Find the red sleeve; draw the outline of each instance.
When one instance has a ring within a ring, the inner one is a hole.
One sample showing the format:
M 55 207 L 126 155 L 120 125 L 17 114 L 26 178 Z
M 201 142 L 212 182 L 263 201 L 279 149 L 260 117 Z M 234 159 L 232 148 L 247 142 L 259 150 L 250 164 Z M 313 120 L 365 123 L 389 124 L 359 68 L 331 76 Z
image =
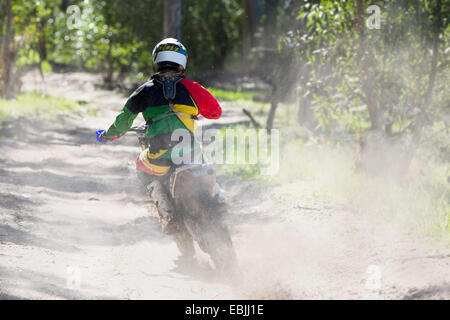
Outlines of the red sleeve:
M 183 79 L 179 82 L 187 89 L 197 105 L 199 109 L 199 114 L 209 119 L 217 119 L 221 117 L 222 110 L 218 102 L 213 95 L 198 83 L 187 79 Z

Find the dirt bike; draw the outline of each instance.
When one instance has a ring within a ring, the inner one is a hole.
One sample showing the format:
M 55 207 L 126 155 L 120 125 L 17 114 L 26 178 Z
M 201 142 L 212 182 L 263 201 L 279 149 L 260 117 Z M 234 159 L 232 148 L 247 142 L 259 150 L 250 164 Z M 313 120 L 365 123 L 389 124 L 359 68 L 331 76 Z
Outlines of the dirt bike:
M 169 178 L 165 180 L 165 185 L 175 208 L 180 230 L 174 235 L 174 239 L 181 253 L 191 252 L 194 251 L 193 241 L 197 242 L 199 248 L 210 256 L 216 268 L 223 271 L 230 271 L 234 266 L 236 257 L 232 241 L 227 227 L 223 221 L 223 213 L 218 212 L 216 203 L 214 198 L 216 189 L 216 173 L 214 167 L 209 164 L 204 163 L 200 164 L 185 164 L 174 168 L 171 172 Z M 129 131 L 136 133 L 142 150 L 148 149 L 149 145 L 146 136 L 146 124 L 138 127 L 132 127 Z

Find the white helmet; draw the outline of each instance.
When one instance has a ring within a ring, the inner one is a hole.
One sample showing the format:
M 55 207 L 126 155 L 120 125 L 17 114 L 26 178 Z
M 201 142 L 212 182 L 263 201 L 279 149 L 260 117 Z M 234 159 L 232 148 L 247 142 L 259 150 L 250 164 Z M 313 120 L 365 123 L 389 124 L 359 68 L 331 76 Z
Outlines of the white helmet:
M 179 41 L 173 38 L 166 38 L 157 44 L 154 49 L 152 55 L 153 59 L 153 63 L 155 71 L 159 71 L 162 67 L 175 64 L 177 67 L 181 66 L 186 70 L 187 59 L 188 55 L 186 49 L 183 44 Z

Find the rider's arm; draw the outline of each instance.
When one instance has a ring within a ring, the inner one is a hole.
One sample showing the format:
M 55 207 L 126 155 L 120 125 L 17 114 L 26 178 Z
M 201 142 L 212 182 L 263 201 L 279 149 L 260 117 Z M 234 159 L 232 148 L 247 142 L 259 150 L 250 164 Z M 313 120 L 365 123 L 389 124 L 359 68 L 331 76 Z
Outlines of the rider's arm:
M 114 122 L 106 132 L 106 136 L 109 137 L 119 136 L 123 134 L 129 130 L 138 114 L 143 110 L 144 102 L 144 86 L 141 86 L 130 96 L 122 110 L 120 114 L 116 118 Z
M 199 114 L 208 119 L 219 119 L 222 113 L 222 110 L 218 102 L 211 93 L 197 82 L 186 79 L 182 79 L 180 82 L 189 92 L 196 103 L 199 109 Z
M 106 136 L 109 137 L 119 136 L 123 134 L 128 131 L 131 127 L 135 118 L 137 117 L 138 113 L 135 114 L 128 109 L 125 105 L 121 113 L 117 116 L 114 122 L 109 128 L 106 133 Z

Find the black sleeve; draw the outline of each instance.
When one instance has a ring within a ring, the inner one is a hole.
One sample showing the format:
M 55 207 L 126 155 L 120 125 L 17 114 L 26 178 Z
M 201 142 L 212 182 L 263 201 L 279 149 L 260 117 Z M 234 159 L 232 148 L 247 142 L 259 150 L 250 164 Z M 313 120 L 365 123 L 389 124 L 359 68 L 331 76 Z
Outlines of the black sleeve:
M 141 86 L 132 93 L 128 99 L 125 105 L 125 107 L 133 113 L 136 114 L 144 111 L 146 104 L 148 87 L 146 83 Z

